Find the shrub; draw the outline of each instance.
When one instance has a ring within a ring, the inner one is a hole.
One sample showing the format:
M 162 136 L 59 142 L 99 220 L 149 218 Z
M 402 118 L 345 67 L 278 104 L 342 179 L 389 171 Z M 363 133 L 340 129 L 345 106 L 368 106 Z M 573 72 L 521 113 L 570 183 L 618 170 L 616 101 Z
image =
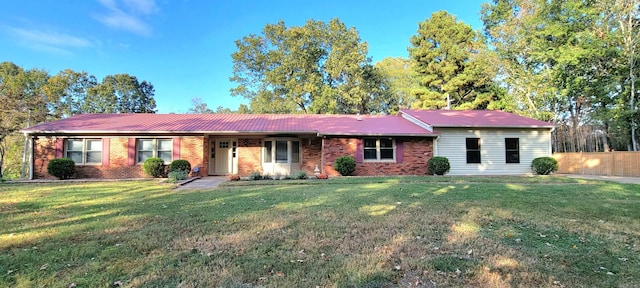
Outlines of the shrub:
M 308 177 L 306 172 L 304 171 L 300 171 L 298 172 L 294 175 L 293 176 L 294 179 L 307 179 Z
M 538 157 L 533 160 L 531 164 L 531 168 L 533 172 L 539 175 L 547 175 L 557 171 L 558 169 L 558 163 L 556 159 L 551 157 Z
M 179 170 L 187 172 L 187 175 L 191 171 L 191 167 L 190 163 L 187 160 L 179 159 L 171 162 L 169 166 L 169 172 L 175 171 Z
M 175 183 L 179 181 L 184 180 L 188 178 L 188 172 L 187 172 L 183 170 L 175 170 L 168 173 L 168 181 L 172 183 Z
M 260 172 L 255 171 L 251 173 L 248 178 L 250 180 L 261 180 L 262 178 L 261 174 L 260 173 Z
M 428 172 L 429 174 L 442 175 L 450 171 L 450 164 L 447 157 L 436 156 L 431 158 L 428 161 Z
M 71 178 L 75 173 L 75 162 L 69 158 L 56 158 L 48 162 L 47 168 L 47 172 L 51 175 L 57 178 L 62 180 Z
M 143 170 L 146 175 L 153 177 L 162 177 L 164 174 L 165 167 L 164 162 L 162 159 L 158 158 L 149 158 L 144 161 L 143 166 Z
M 354 158 L 350 156 L 341 156 L 336 159 L 334 163 L 334 169 L 338 172 L 343 176 L 345 176 L 352 175 L 355 171 L 356 164 Z

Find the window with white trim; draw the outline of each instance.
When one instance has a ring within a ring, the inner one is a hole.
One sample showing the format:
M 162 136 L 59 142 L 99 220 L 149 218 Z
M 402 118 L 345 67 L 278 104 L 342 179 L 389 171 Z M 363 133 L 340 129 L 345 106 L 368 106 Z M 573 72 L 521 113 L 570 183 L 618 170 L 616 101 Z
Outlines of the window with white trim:
M 274 138 L 276 139 L 266 140 L 263 143 L 263 163 L 300 163 L 300 141 L 295 140 L 291 140 L 284 138 Z
M 520 163 L 519 150 L 519 138 L 505 138 L 505 157 L 506 163 Z
M 382 138 L 365 138 L 363 141 L 363 157 L 365 161 L 395 161 L 395 151 L 396 147 L 394 139 Z
M 154 138 L 152 139 L 137 139 L 136 143 L 137 163 L 142 163 L 149 158 L 153 158 L 154 157 L 162 159 L 166 163 L 172 162 L 173 152 L 173 139 L 158 139 Z
M 72 159 L 77 165 L 96 164 L 102 164 L 102 139 L 66 139 L 65 147 L 66 147 L 65 153 L 65 157 Z
M 466 138 L 466 159 L 467 159 L 466 163 L 468 164 L 472 164 L 481 163 L 481 145 L 480 138 Z

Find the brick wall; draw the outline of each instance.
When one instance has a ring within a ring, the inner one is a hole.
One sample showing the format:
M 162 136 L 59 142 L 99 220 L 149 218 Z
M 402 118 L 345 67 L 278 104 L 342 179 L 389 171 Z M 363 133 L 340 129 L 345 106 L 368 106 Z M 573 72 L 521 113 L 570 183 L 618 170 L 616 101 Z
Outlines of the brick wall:
M 262 145 L 262 139 L 248 138 L 239 138 L 238 141 L 237 158 L 238 156 L 238 174 L 242 176 L 249 176 L 252 172 L 257 171 L 262 173 L 261 157 Z
M 427 160 L 433 156 L 433 142 L 431 138 L 405 138 L 395 140 L 403 142 L 403 160 L 401 163 L 389 162 L 368 162 L 356 163 L 356 170 L 355 175 L 362 176 L 404 175 L 427 175 Z M 357 138 L 330 138 L 328 139 L 323 139 L 324 143 L 324 172 L 330 175 L 335 176 L 340 174 L 333 168 L 333 163 L 338 157 L 347 155 L 356 158 Z
M 129 137 L 111 137 L 102 139 L 109 142 L 109 155 L 108 166 L 98 165 L 76 165 L 76 178 L 102 178 L 109 179 L 142 178 L 147 177 L 142 170 L 142 165 L 138 164 L 130 165 L 129 152 Z M 47 173 L 47 166 L 50 160 L 55 158 L 57 154 L 62 155 L 61 151 L 56 152 L 56 138 L 50 137 L 41 137 L 34 140 L 34 178 L 39 179 L 55 179 Z M 203 160 L 204 146 L 204 138 L 201 136 L 185 136 L 181 137 L 173 137 L 180 139 L 180 158 L 189 161 L 192 167 L 196 166 L 203 167 L 206 173 L 206 167 Z
M 301 166 L 301 171 L 306 171 L 308 175 L 314 175 L 314 171 L 316 164 L 320 170 L 322 166 L 321 161 L 322 138 L 313 138 L 311 139 L 301 139 L 301 150 L 302 155 Z

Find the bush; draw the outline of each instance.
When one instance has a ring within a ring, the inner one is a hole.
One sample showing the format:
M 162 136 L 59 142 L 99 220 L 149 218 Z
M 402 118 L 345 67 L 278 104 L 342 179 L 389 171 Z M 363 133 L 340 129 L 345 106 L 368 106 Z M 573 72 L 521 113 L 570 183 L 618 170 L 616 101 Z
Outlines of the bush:
M 49 174 L 62 180 L 71 178 L 75 173 L 75 162 L 69 158 L 57 158 L 50 161 L 47 166 L 47 171 Z
M 307 179 L 308 177 L 306 172 L 304 171 L 300 171 L 296 173 L 293 177 L 295 179 L 299 179 L 299 180 L 303 179 Z
M 533 160 L 531 164 L 531 168 L 533 172 L 539 175 L 547 175 L 557 171 L 558 169 L 558 163 L 556 159 L 551 157 L 538 157 Z
M 165 167 L 164 162 L 162 159 L 158 158 L 149 158 L 144 161 L 143 166 L 143 170 L 146 175 L 153 177 L 162 177 L 164 174 Z
M 184 180 L 188 178 L 188 172 L 187 172 L 183 170 L 175 170 L 168 173 L 168 181 L 172 183 L 176 183 L 176 182 Z
M 171 162 L 169 166 L 169 172 L 181 170 L 181 171 L 185 171 L 187 174 L 191 171 L 191 167 L 190 163 L 187 160 L 179 159 Z
M 442 175 L 450 171 L 450 164 L 447 157 L 436 156 L 431 158 L 428 161 L 428 172 L 429 174 Z
M 262 178 L 261 174 L 260 173 L 260 172 L 255 171 L 251 173 L 248 178 L 250 180 L 261 180 Z
M 356 164 L 354 158 L 350 156 L 341 156 L 336 159 L 334 163 L 334 169 L 338 172 L 343 176 L 345 176 L 352 175 L 355 171 Z

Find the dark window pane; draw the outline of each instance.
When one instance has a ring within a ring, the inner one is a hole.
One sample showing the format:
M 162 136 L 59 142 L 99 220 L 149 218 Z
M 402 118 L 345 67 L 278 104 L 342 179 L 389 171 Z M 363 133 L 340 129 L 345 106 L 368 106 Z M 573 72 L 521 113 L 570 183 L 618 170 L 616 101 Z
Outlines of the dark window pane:
M 506 154 L 506 163 L 520 163 L 519 158 L 519 152 L 517 151 L 507 151 Z
M 381 159 L 390 160 L 391 158 L 391 161 L 394 157 L 393 149 L 388 149 L 389 148 L 385 149 L 380 149 L 380 157 Z
M 505 141 L 505 145 L 507 150 L 518 150 L 519 148 L 519 139 L 517 138 L 506 138 Z
M 471 150 L 479 150 L 480 148 L 480 139 L 478 138 L 466 138 L 466 149 Z
M 376 148 L 376 139 L 364 139 L 364 147 L 367 148 Z
M 172 152 L 170 151 L 158 151 L 158 158 L 161 158 L 166 163 L 168 163 L 172 161 Z
M 273 161 L 272 158 L 272 141 L 265 141 L 264 144 L 264 162 L 266 163 L 270 163 Z
M 86 163 L 96 164 L 102 162 L 102 152 L 87 152 L 86 155 Z
M 467 151 L 467 163 L 481 163 L 480 151 Z
M 80 151 L 67 151 L 67 157 L 74 161 L 77 164 L 82 164 L 82 152 Z
M 276 141 L 276 162 L 281 163 L 286 163 L 288 160 L 287 141 Z
M 151 151 L 141 151 L 139 152 L 138 153 L 138 157 L 137 162 L 143 162 L 147 159 L 153 157 L 153 152 Z
M 380 147 L 383 148 L 392 148 L 393 146 L 393 141 L 390 139 L 380 139 Z
M 371 160 L 375 160 L 377 159 L 376 150 L 377 149 L 364 149 L 364 159 Z
M 291 151 L 292 157 L 291 162 L 294 163 L 299 163 L 300 153 L 300 145 L 299 141 L 292 141 L 292 148 L 291 146 L 292 153 Z

